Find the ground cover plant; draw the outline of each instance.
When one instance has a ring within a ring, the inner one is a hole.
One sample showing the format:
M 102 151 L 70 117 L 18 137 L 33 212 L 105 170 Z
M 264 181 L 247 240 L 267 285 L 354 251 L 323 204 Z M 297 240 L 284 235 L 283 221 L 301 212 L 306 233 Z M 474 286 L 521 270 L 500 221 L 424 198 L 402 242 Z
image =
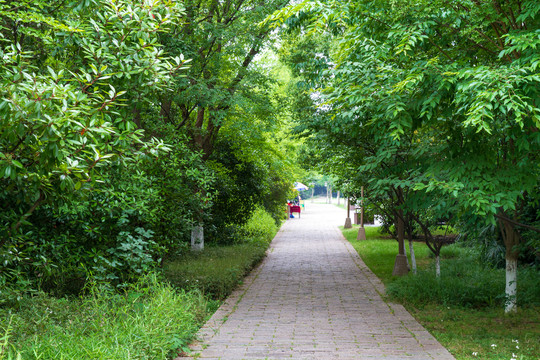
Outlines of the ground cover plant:
M 392 269 L 397 251 L 397 242 L 380 233 L 377 227 L 366 227 L 367 241 L 355 240 L 359 227 L 355 226 L 351 229 L 342 229 L 343 233 L 360 255 L 368 267 L 382 280 L 386 287 L 388 300 L 402 303 L 421 324 L 444 346 L 458 359 L 536 359 L 540 352 L 539 279 L 537 269 L 520 269 L 521 282 L 518 284 L 521 295 L 519 299 L 520 310 L 513 316 L 505 315 L 504 310 L 504 269 L 496 269 L 480 264 L 478 250 L 463 247 L 458 244 L 444 247 L 441 252 L 441 278 L 436 278 L 433 271 L 434 259 L 426 245 L 420 241 L 414 244 L 418 267 L 418 274 L 401 277 L 392 276 Z

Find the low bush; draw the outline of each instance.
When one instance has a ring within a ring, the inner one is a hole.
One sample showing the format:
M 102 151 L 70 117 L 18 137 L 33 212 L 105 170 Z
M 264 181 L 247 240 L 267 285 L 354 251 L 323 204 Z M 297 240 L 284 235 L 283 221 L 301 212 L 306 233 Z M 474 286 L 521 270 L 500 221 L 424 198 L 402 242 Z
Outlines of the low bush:
M 94 285 L 90 285 L 89 296 L 79 299 L 57 298 L 41 293 L 23 300 L 16 309 L 7 307 L 0 308 L 0 328 L 4 338 L 3 352 L 0 352 L 0 359 L 16 358 L 17 354 L 24 359 L 165 359 L 177 356 L 187 345 L 207 316 L 207 302 L 199 291 L 179 291 L 167 284 L 160 281 L 155 274 L 151 274 L 128 288 L 122 293 Z
M 240 238 L 237 242 L 244 242 L 257 243 L 267 246 L 278 231 L 278 227 L 273 217 L 266 211 L 258 206 L 252 216 L 242 228 L 240 232 Z

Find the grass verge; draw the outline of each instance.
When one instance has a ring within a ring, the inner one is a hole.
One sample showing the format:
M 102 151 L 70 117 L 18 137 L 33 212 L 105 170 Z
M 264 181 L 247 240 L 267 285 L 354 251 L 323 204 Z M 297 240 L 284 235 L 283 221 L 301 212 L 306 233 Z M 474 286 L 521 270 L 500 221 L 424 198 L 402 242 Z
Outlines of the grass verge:
M 458 359 L 523 360 L 539 360 L 540 348 L 539 282 L 537 272 L 525 271 L 520 273 L 518 293 L 523 304 L 519 312 L 511 315 L 505 315 L 502 306 L 504 299 L 501 295 L 504 290 L 504 271 L 486 268 L 475 262 L 475 258 L 470 249 L 463 248 L 457 245 L 445 247 L 441 253 L 441 279 L 435 280 L 431 253 L 425 244 L 416 241 L 414 245 L 419 271 L 418 276 L 392 277 L 392 271 L 397 251 L 397 241 L 383 238 L 376 227 L 366 227 L 367 241 L 356 241 L 358 226 L 351 229 L 342 229 L 344 235 L 357 251 L 365 263 L 385 284 L 390 299 L 402 303 L 415 318 L 444 346 Z
M 199 289 L 207 296 L 215 300 L 222 300 L 227 297 L 242 280 L 246 274 L 265 257 L 266 246 L 250 243 L 216 247 L 208 247 L 197 253 L 191 253 L 175 259 L 172 259 L 165 264 L 164 273 L 167 279 L 176 287 L 188 290 L 191 289 Z

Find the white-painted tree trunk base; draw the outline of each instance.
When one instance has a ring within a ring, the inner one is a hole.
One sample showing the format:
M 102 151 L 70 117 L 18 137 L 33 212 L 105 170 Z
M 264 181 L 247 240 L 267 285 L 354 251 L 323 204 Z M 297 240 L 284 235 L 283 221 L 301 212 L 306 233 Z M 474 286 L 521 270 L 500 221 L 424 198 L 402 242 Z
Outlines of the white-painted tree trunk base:
M 517 259 L 506 259 L 506 290 L 505 288 L 506 296 L 505 313 L 517 312 L 516 296 L 517 292 Z
M 410 267 L 409 260 L 407 256 L 407 251 L 405 246 L 404 245 L 404 250 L 406 262 L 407 267 L 410 272 Z
M 436 270 L 436 276 L 437 278 L 440 277 L 441 272 L 440 269 L 440 257 L 438 254 L 436 257 L 436 264 L 435 262 Z
M 411 265 L 414 276 L 415 275 L 417 274 L 417 268 L 415 256 L 413 245 L 413 241 L 409 241 L 409 251 L 411 259 Z
M 203 227 L 202 225 L 198 225 L 193 227 L 191 233 L 191 249 L 195 251 L 200 251 L 204 249 L 204 234 Z

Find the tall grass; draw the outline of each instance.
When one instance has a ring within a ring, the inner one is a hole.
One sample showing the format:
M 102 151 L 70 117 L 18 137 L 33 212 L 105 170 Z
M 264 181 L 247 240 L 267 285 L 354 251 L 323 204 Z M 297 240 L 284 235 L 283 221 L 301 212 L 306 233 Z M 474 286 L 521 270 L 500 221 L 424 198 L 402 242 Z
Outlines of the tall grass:
M 18 352 L 23 359 L 165 359 L 175 357 L 185 348 L 207 316 L 207 302 L 199 291 L 186 292 L 176 290 L 171 286 L 159 280 L 155 274 L 151 274 L 138 282 L 122 294 L 97 286 L 92 286 L 90 290 L 91 295 L 80 299 L 57 299 L 42 293 L 36 296 L 30 297 L 21 302 L 19 309 L 0 309 L 0 326 L 5 334 L 11 328 L 8 338 L 9 346 L 5 347 L 0 359 L 14 358 Z
M 504 269 L 492 269 L 480 264 L 471 257 L 444 260 L 444 270 L 440 278 L 436 278 L 432 269 L 420 270 L 416 276 L 411 275 L 398 278 L 387 285 L 387 292 L 393 299 L 412 304 L 418 307 L 431 303 L 435 303 L 467 308 L 496 307 L 503 307 L 505 300 L 505 274 Z M 540 306 L 540 281 L 537 272 L 530 269 L 521 269 L 518 282 L 518 295 L 517 300 L 519 306 Z
M 224 299 L 242 279 L 244 275 L 264 257 L 265 251 L 278 229 L 272 217 L 259 208 L 241 231 L 233 246 L 208 248 L 202 252 L 187 254 L 167 263 L 164 272 L 171 282 L 166 281 L 154 273 L 147 275 L 121 293 L 103 285 L 92 284 L 88 287 L 85 295 L 77 298 L 56 298 L 41 292 L 11 301 L 0 301 L 0 360 L 41 359 L 94 359 L 113 360 L 150 359 L 172 359 L 187 350 L 187 346 L 206 318 L 216 309 L 219 302 L 211 299 Z

